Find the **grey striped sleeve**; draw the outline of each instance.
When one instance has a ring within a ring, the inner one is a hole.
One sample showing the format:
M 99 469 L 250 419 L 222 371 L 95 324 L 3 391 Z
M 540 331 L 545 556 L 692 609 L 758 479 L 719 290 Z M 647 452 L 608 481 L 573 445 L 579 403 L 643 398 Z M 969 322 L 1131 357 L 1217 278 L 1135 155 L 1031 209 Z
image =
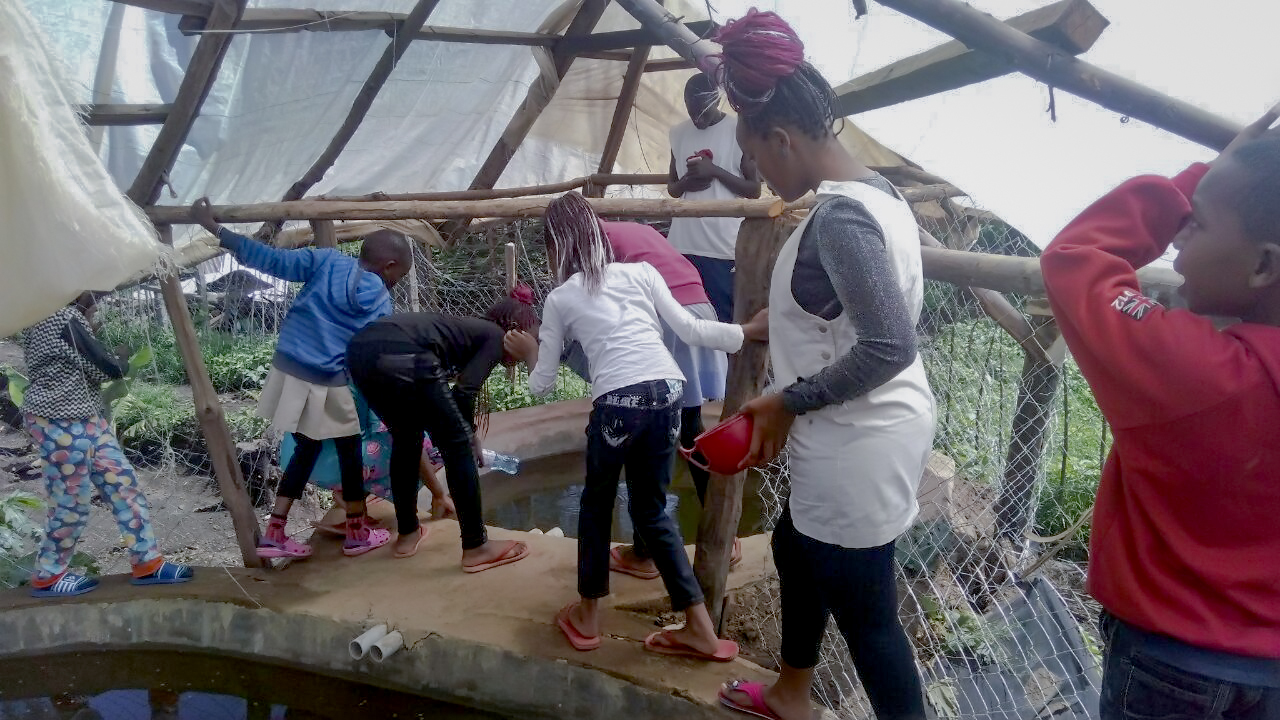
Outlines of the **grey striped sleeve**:
M 839 197 L 824 202 L 815 212 L 801 240 L 791 289 L 798 303 L 811 314 L 833 320 L 842 308 L 850 317 L 858 332 L 858 341 L 828 367 L 785 388 L 783 400 L 789 412 L 801 414 L 862 396 L 896 376 L 914 362 L 918 343 L 905 300 L 892 271 L 882 229 L 864 205 L 851 198 Z

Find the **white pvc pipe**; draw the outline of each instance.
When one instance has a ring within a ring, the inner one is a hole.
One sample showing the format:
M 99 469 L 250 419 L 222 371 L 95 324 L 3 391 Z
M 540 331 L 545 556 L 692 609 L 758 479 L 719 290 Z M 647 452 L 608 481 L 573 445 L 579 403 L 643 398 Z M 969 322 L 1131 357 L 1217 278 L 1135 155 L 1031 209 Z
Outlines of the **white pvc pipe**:
M 384 624 L 379 624 L 365 632 L 351 641 L 349 645 L 349 651 L 352 659 L 359 660 L 364 658 L 375 644 L 387 635 L 387 626 Z
M 403 647 L 403 637 L 400 632 L 394 631 L 386 635 L 373 645 L 370 651 L 370 655 L 374 661 L 380 663 L 394 654 Z

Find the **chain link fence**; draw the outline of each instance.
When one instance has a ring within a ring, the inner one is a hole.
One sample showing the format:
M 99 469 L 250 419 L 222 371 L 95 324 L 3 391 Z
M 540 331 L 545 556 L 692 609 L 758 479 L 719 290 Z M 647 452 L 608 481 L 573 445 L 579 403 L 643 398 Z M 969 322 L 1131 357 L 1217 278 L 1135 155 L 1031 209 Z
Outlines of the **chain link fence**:
M 1094 607 L 1083 591 L 1090 507 L 1110 438 L 1090 392 L 1071 362 L 1056 363 L 1051 322 L 1024 298 L 1008 298 L 1035 335 L 1020 342 L 989 316 L 980 299 L 966 289 L 929 281 L 919 330 L 920 348 L 938 405 L 935 450 L 922 485 L 920 521 L 898 542 L 901 618 L 914 644 L 931 704 L 940 717 L 991 718 L 1087 717 L 1096 702 L 1099 655 Z M 115 294 L 100 311 L 102 337 L 108 344 L 150 349 L 146 364 L 113 407 L 113 422 L 148 496 L 161 549 L 175 559 L 215 567 L 241 564 L 228 514 L 222 509 L 177 348 L 155 283 Z M 222 401 L 253 499 L 265 514 L 278 478 L 277 443 L 253 408 L 268 370 L 280 323 L 299 288 L 244 270 L 228 260 L 217 269 L 183 278 L 206 364 Z M 551 286 L 538 220 L 486 225 L 447 250 L 415 244 L 415 271 L 393 290 L 397 310 L 433 310 L 456 315 L 481 315 L 507 291 L 506 245 L 513 244 L 518 278 L 532 287 L 539 305 Z M 916 208 L 922 227 L 950 248 L 1021 255 L 1036 254 L 1027 239 L 982 211 L 946 201 Z M 738 591 L 728 628 L 754 660 L 777 667 L 779 609 L 775 577 Z M 815 698 L 841 718 L 872 717 L 843 642 L 831 626 Z M 0 562 L 6 584 L 25 580 L 43 509 L 6 500 Z M 76 561 L 95 572 L 124 572 L 128 561 L 110 512 L 93 512 Z M 7 432 L 0 447 L 0 468 L 10 470 L 9 489 L 43 496 L 39 467 L 22 433 Z M 763 527 L 772 528 L 788 493 L 785 458 L 757 474 Z M 488 397 L 494 410 L 533 404 L 522 375 L 512 384 L 501 371 L 490 379 Z M 311 491 L 292 513 L 290 532 L 301 532 L 328 507 L 329 497 Z M 586 395 L 586 385 L 565 372 L 556 400 Z M 9 341 L 0 360 L 20 375 L 20 355 Z

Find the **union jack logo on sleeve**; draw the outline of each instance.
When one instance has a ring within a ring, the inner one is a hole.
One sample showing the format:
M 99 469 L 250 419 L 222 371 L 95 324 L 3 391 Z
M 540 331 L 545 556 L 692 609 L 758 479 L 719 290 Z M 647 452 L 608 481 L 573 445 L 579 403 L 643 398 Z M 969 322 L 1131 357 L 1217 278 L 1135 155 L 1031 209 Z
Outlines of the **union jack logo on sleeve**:
M 1142 320 L 1151 309 L 1160 306 L 1158 302 L 1131 289 L 1125 289 L 1111 304 L 1112 308 L 1136 320 Z

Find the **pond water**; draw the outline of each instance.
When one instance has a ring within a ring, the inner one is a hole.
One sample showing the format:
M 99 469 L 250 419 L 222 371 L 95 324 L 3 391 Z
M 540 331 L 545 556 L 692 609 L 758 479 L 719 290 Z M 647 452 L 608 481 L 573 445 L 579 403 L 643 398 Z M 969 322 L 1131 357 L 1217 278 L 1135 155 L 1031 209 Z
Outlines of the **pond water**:
M 82 652 L 0 661 L 0 720 L 324 720 L 375 719 L 504 720 L 500 717 L 408 694 L 241 658 L 172 651 L 130 651 L 126 652 Z
M 569 453 L 522 462 L 520 472 L 514 476 L 493 472 L 484 473 L 481 480 L 486 524 L 519 531 L 562 529 L 567 537 L 576 537 L 580 501 L 585 475 L 585 454 Z M 701 509 L 687 464 L 679 459 L 667 499 L 667 509 L 677 520 L 686 545 L 696 539 Z M 759 474 L 748 473 L 743 495 L 743 507 L 738 536 L 743 537 L 764 532 Z M 624 477 L 620 482 L 613 523 L 613 541 L 631 542 L 632 525 L 627 514 L 627 494 Z

